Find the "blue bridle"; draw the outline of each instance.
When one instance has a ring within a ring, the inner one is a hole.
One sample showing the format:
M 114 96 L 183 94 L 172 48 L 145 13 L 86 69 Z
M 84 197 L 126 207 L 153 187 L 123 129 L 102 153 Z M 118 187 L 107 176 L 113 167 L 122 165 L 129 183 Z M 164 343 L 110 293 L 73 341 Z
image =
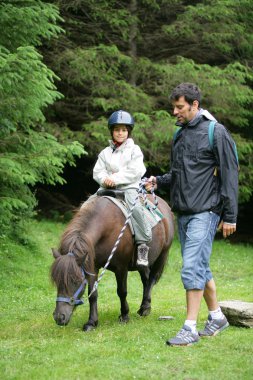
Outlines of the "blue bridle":
M 84 303 L 83 299 L 80 299 L 79 296 L 82 291 L 85 292 L 86 285 L 88 281 L 87 280 L 85 276 L 85 272 L 83 268 L 81 268 L 81 269 L 83 280 L 81 284 L 77 290 L 72 297 L 63 297 L 59 296 L 56 298 L 56 302 L 63 302 L 67 303 L 72 306 L 76 306 L 84 304 Z M 75 254 L 69 251 L 67 255 L 75 257 Z

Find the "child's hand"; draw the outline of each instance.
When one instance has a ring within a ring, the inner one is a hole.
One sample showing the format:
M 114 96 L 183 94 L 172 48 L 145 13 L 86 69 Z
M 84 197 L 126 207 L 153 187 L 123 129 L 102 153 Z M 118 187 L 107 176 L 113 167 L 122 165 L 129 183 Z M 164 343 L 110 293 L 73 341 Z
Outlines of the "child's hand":
M 115 182 L 110 178 L 108 177 L 104 180 L 103 185 L 104 187 L 111 188 L 115 187 L 116 186 Z

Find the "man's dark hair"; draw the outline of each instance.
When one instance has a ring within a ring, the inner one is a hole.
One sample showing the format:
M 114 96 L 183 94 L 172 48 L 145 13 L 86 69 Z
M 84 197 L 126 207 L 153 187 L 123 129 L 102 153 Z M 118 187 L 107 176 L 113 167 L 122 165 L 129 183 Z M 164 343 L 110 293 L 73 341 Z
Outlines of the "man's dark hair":
M 193 104 L 193 101 L 196 100 L 200 103 L 199 104 L 200 106 L 201 95 L 200 88 L 199 90 L 198 86 L 192 83 L 182 83 L 175 87 L 170 96 L 170 100 L 172 101 L 177 100 L 182 96 L 184 96 L 185 100 L 190 104 Z

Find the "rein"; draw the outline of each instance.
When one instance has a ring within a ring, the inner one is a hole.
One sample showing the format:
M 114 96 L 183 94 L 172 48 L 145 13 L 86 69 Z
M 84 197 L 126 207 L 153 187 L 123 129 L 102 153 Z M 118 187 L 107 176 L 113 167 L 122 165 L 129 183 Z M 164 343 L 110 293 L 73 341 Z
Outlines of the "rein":
M 145 188 L 145 183 L 147 182 L 147 178 L 143 178 L 140 183 L 139 186 L 138 193 L 131 208 L 124 224 L 117 239 L 105 265 L 100 275 L 97 280 L 95 282 L 92 290 L 88 296 L 89 299 L 93 293 L 97 290 L 99 282 L 100 282 L 108 267 L 112 258 L 114 255 L 120 241 L 129 222 L 135 206 L 136 206 L 139 195 L 141 195 L 144 201 L 145 207 L 150 210 L 151 209 L 149 205 L 148 206 L 147 196 L 147 192 Z M 154 187 L 152 187 L 151 192 L 152 195 L 154 199 L 154 206 L 152 207 L 152 211 L 156 209 L 158 205 L 158 201 L 156 196 L 154 192 Z

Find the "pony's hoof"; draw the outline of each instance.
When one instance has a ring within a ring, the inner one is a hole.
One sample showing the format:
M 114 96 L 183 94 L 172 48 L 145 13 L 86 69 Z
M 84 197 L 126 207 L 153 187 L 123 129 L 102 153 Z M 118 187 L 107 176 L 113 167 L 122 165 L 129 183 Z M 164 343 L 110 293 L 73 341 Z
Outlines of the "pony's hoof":
M 149 315 L 151 311 L 151 307 L 147 308 L 140 308 L 137 313 L 141 316 L 147 316 Z
M 97 327 L 96 326 L 89 324 L 85 324 L 83 327 L 83 331 L 88 332 L 93 330 Z
M 130 318 L 129 317 L 128 315 L 122 316 L 121 314 L 119 317 L 119 322 L 122 323 L 128 323 Z

